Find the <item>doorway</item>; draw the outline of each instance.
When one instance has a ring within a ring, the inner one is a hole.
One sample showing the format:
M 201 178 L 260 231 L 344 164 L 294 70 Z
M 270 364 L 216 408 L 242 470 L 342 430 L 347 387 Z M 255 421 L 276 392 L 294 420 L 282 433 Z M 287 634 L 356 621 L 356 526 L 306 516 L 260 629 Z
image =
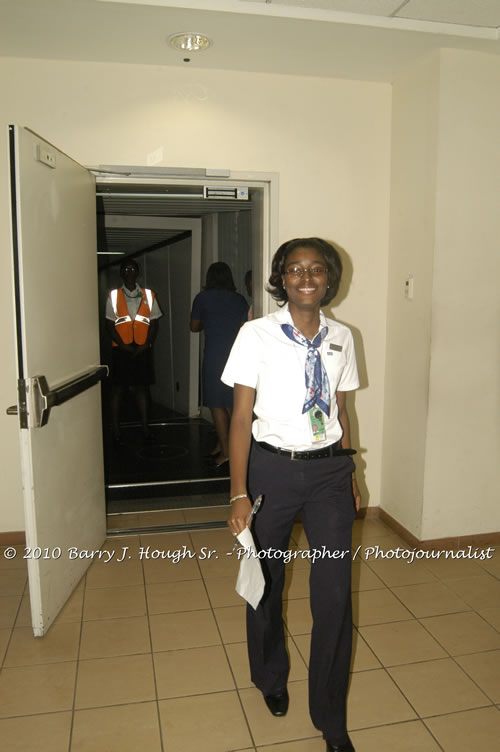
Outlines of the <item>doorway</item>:
M 269 255 L 269 221 L 270 190 L 268 181 L 192 178 L 181 182 L 173 177 L 105 174 L 97 173 L 97 207 L 100 321 L 102 325 L 107 290 L 120 284 L 119 267 L 124 258 L 134 258 L 141 267 L 140 283 L 155 290 L 164 314 L 160 322 L 160 335 L 155 347 L 156 384 L 151 387 L 151 424 L 156 443 L 146 447 L 142 445 L 138 421 L 132 405 L 124 420 L 128 449 L 116 452 L 109 440 L 109 410 L 103 409 L 105 447 L 107 511 L 113 514 L 166 510 L 227 504 L 228 474 L 216 472 L 208 454 L 216 442 L 208 410 L 203 408 L 199 382 L 202 343 L 199 336 L 189 334 L 189 317 L 192 300 L 203 285 L 207 268 L 214 261 L 226 261 L 232 270 L 237 289 L 253 306 L 255 315 L 262 315 L 262 271 L 264 258 Z M 253 301 L 248 298 L 243 278 L 249 269 L 253 270 L 256 295 Z M 110 346 L 108 337 L 101 336 L 102 362 L 108 362 Z M 109 404 L 105 384 L 103 406 Z

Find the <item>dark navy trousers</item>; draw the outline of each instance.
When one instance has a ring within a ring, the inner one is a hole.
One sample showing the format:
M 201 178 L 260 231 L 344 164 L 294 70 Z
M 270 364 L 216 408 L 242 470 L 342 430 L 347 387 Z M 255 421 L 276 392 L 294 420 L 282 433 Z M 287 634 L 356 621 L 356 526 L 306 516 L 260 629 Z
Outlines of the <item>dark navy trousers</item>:
M 265 500 L 254 520 L 252 531 L 259 551 L 288 551 L 290 534 L 296 517 L 299 512 L 309 543 L 309 551 L 319 550 L 323 555 L 310 565 L 310 601 L 313 620 L 309 668 L 309 704 L 311 719 L 327 740 L 335 745 L 346 742 L 346 702 L 352 642 L 351 579 L 351 554 L 352 526 L 355 516 L 351 476 L 355 465 L 348 455 L 309 460 L 295 460 L 269 452 L 253 442 L 249 464 L 249 492 L 253 498 L 262 493 Z M 285 571 L 284 558 L 271 552 L 261 559 L 266 583 L 264 595 L 257 609 L 247 606 L 247 638 L 252 681 L 265 695 L 277 693 L 287 685 L 289 662 L 286 650 L 282 614 L 282 599 Z M 330 557 L 336 551 L 339 558 Z

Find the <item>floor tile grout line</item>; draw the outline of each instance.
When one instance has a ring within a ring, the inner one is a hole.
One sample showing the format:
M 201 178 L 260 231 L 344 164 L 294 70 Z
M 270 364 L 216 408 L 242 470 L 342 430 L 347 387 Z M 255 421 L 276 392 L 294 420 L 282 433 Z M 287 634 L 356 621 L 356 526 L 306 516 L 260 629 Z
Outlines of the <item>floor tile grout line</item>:
M 412 585 L 392 585 L 392 586 L 386 584 L 386 588 L 412 616 L 412 617 L 418 621 L 422 618 L 433 618 L 426 616 L 419 617 L 412 611 L 410 607 L 405 604 L 398 594 L 393 592 L 393 588 L 398 587 L 409 587 Z M 464 611 L 454 612 L 450 612 L 450 614 L 439 614 L 436 616 L 448 615 L 452 615 L 456 613 L 468 613 L 474 609 L 470 607 Z M 435 584 L 432 582 L 430 583 L 411 583 L 415 585 Z M 397 621 L 406 621 L 401 619 L 382 623 L 394 623 Z M 368 624 L 369 625 L 363 624 L 365 625 L 355 625 L 358 626 L 375 626 L 375 624 L 372 625 Z
M 76 659 L 76 665 L 71 713 L 70 730 L 68 740 L 68 752 L 71 752 L 71 748 L 73 743 L 73 737 L 75 722 L 76 702 L 80 665 L 80 653 L 83 634 L 83 628 L 84 624 L 83 617 L 85 606 L 87 587 L 87 581 L 88 567 L 83 576 L 83 587 L 82 602 L 80 616 L 80 627 Z
M 455 578 L 452 580 L 449 579 L 445 580 L 438 579 L 438 582 L 446 588 L 449 592 L 460 600 L 472 610 L 477 613 L 477 608 L 467 601 L 463 596 L 456 593 L 453 589 L 449 583 L 466 579 L 473 579 L 470 577 L 462 577 L 460 578 Z M 478 579 L 484 577 L 483 573 L 482 575 L 477 575 Z M 495 580 L 494 576 L 487 572 L 492 578 L 494 582 Z
M 388 670 L 390 667 L 385 665 L 380 656 L 374 651 L 375 656 L 381 663 L 384 670 L 392 682 L 408 703 L 419 719 L 422 721 L 423 719 L 417 711 L 417 710 L 413 705 L 410 700 L 402 690 Z M 451 659 L 463 673 L 467 676 L 466 672 L 462 668 L 454 659 L 454 658 L 444 646 L 426 628 L 426 631 L 433 640 L 435 640 L 448 655 L 448 659 Z M 392 586 L 387 585 L 386 587 L 397 600 L 411 613 L 412 613 L 415 621 L 420 624 L 420 620 L 403 601 L 399 598 L 398 594 L 393 592 L 392 587 L 399 587 L 397 586 Z M 479 686 L 478 688 L 485 697 L 489 697 Z M 470 608 L 466 611 L 457 613 L 468 613 L 474 609 Z M 431 659 L 434 660 L 446 660 L 446 658 L 442 658 L 440 659 Z M 423 663 L 429 661 L 418 661 L 418 663 Z M 417 584 L 429 584 L 427 583 L 414 583 Z M 389 623 L 395 623 L 393 622 L 384 622 L 384 624 Z M 421 624 L 421 625 L 425 630 L 425 625 Z M 368 625 L 359 625 L 363 627 Z M 413 665 L 411 664 L 402 664 L 405 665 Z M 369 647 L 371 648 L 370 644 L 368 643 Z
M 477 688 L 484 696 L 490 700 L 491 704 L 483 707 L 489 707 L 494 704 L 490 697 L 487 694 L 467 673 L 459 663 L 455 660 L 455 656 L 451 654 L 451 652 L 427 629 L 425 625 L 421 623 L 420 618 L 433 618 L 431 617 L 420 617 L 415 616 L 414 620 L 422 626 L 432 639 L 436 641 L 440 646 L 447 654 L 447 658 L 431 659 L 432 661 L 437 660 L 446 660 L 451 659 L 460 671 L 468 678 L 472 680 L 474 684 Z M 384 669 L 393 682 L 394 682 L 401 693 L 402 691 L 397 684 L 390 673 L 386 670 L 392 666 L 387 666 L 383 663 L 381 659 L 376 652 L 375 654 L 378 659 L 382 664 Z M 466 611 L 457 612 L 453 612 L 450 614 L 440 614 L 436 616 L 454 615 L 457 613 L 477 613 L 475 609 L 471 607 Z M 417 712 L 410 701 L 403 692 L 402 694 L 405 698 L 421 721 L 425 720 Z M 407 664 L 396 664 L 399 665 L 411 665 L 414 663 L 418 663 L 431 662 L 427 660 L 421 661 L 415 661 L 411 663 Z M 401 600 L 396 593 L 392 594 L 401 602 Z M 388 585 L 388 589 L 392 592 L 392 590 Z M 477 651 L 480 652 L 489 652 L 487 651 Z M 402 604 L 406 607 L 404 603 Z M 430 729 L 428 729 L 430 733 Z M 479 614 L 476 615 L 480 616 Z
M 500 648 L 482 651 L 477 651 L 473 653 L 462 654 L 456 655 L 452 655 L 451 657 L 456 666 L 470 679 L 482 694 L 490 700 L 491 704 L 495 704 L 494 700 L 487 694 L 486 690 L 481 687 L 478 682 L 474 679 L 462 665 L 458 662 L 457 658 L 464 657 L 468 655 L 477 655 L 490 652 L 500 652 Z
M 163 736 L 163 730 L 161 720 L 159 693 L 155 659 L 154 658 L 153 641 L 151 627 L 148 592 L 147 588 L 146 575 L 144 564 L 144 560 L 140 558 L 143 581 L 143 585 L 148 632 L 150 651 L 150 655 L 152 666 L 153 679 L 155 696 L 155 703 L 158 726 L 160 745 L 160 752 L 164 752 L 165 748 Z M 142 537 L 139 535 L 139 542 L 142 547 Z
M 156 704 L 156 700 L 154 699 L 144 700 L 136 700 L 119 702 L 115 702 L 104 705 L 91 705 L 82 707 L 76 709 L 76 712 L 93 711 L 105 710 L 110 708 L 114 708 L 127 707 L 131 705 L 141 705 Z M 59 712 L 70 712 L 62 710 L 63 711 L 52 711 L 52 714 Z M 49 713 L 41 713 L 39 714 L 32 714 L 35 715 L 46 715 Z M 26 715 L 21 717 L 27 717 Z
M 387 667 L 383 665 L 383 669 L 389 679 L 397 690 L 408 704 L 415 714 L 416 716 L 415 720 L 419 721 L 420 723 L 424 723 L 424 719 L 420 715 L 410 700 L 396 682 L 392 676 L 389 672 Z M 442 746 L 441 746 L 428 727 L 426 726 L 427 729 L 443 752 L 446 752 Z M 391 724 L 385 724 L 388 725 L 393 725 Z
M 489 696 L 485 689 L 482 688 L 478 683 L 456 659 L 456 658 L 461 656 L 452 656 L 453 661 L 460 670 L 468 678 L 487 699 L 489 699 L 491 704 L 494 705 L 495 703 L 493 699 Z M 470 655 L 477 655 L 477 653 L 467 654 Z M 484 652 L 490 652 L 489 650 Z
M 406 605 L 399 595 L 393 591 L 393 588 L 402 587 L 409 587 L 421 585 L 436 584 L 444 584 L 438 579 L 435 584 L 434 582 L 428 583 L 415 583 L 412 585 L 403 586 L 399 585 L 394 586 L 388 586 L 390 591 L 407 610 L 411 612 L 416 619 L 423 618 L 431 618 L 434 616 L 441 616 L 452 615 L 456 613 L 466 613 L 474 610 L 471 606 L 464 601 L 458 596 L 449 588 L 450 592 L 463 602 L 464 606 L 468 606 L 468 608 L 457 611 L 421 616 L 419 617 L 415 612 L 411 610 L 410 606 Z
M 467 610 L 463 611 L 455 612 L 451 612 L 443 614 L 427 615 L 418 617 L 414 617 L 420 621 L 424 619 L 437 618 L 448 616 L 453 616 L 461 614 L 466 614 L 475 613 L 485 624 L 496 632 L 500 633 L 500 629 L 498 629 L 487 621 L 476 608 L 470 606 Z M 485 652 L 484 651 L 477 651 L 479 652 Z
M 361 624 L 352 622 L 356 628 L 379 627 L 386 625 L 393 624 L 400 624 L 411 621 L 418 620 L 416 616 L 411 615 L 404 619 L 391 619 L 387 621 L 381 621 L 365 623 Z M 463 613 L 469 613 L 468 611 Z
M 361 558 L 361 561 L 365 563 L 369 568 L 387 587 L 391 587 L 390 584 L 386 583 L 381 574 L 377 573 L 374 563 L 380 560 L 376 557 L 373 562 Z M 417 564 L 420 563 L 432 578 L 430 582 L 434 582 L 438 579 L 435 574 L 431 571 L 430 567 L 426 566 L 425 562 L 418 560 Z M 403 559 L 398 560 L 393 558 L 388 559 L 380 559 L 381 563 L 396 561 L 401 561 L 403 564 Z M 426 580 L 421 582 L 407 583 L 405 584 L 425 584 L 430 581 Z M 369 544 L 378 545 L 374 540 L 370 542 L 366 542 Z M 359 545 L 363 546 L 363 542 L 360 540 Z M 393 586 L 401 586 L 401 582 L 397 585 L 391 585 Z M 404 562 L 410 566 L 408 562 Z
M 215 612 L 205 580 L 203 577 L 203 583 L 208 600 L 209 601 L 212 613 L 216 626 L 229 670 L 231 674 L 240 706 L 248 731 L 253 747 L 255 750 L 257 745 L 253 735 L 249 720 L 246 713 L 234 671 L 227 652 L 226 645 L 223 640 L 222 634 Z M 191 541 L 193 543 L 192 538 Z
M 464 675 L 471 679 L 484 696 L 490 699 L 486 692 L 473 680 L 455 659 L 455 656 L 428 630 L 425 625 L 421 623 L 421 619 L 426 618 L 433 618 L 428 616 L 422 617 L 418 617 L 414 616 L 415 621 L 423 627 L 432 639 L 436 641 L 439 646 L 447 653 L 447 658 L 452 660 L 453 662 Z M 440 614 L 435 616 L 454 615 L 458 613 L 477 613 L 475 609 L 471 607 L 467 611 L 453 612 L 449 614 Z M 421 663 L 428 662 L 429 659 L 405 664 L 394 664 L 397 665 L 411 665 L 414 663 Z M 396 593 L 392 594 L 407 608 L 408 608 L 401 600 Z M 382 659 L 375 653 L 376 657 L 382 664 L 386 668 L 385 664 L 383 664 Z M 445 658 L 441 658 L 439 659 L 430 659 L 433 660 L 445 660 Z M 376 626 L 374 625 L 359 625 L 362 626 Z M 389 623 L 395 623 L 393 622 L 384 622 L 384 624 Z M 388 585 L 388 589 L 392 592 L 392 590 Z M 419 584 L 428 584 L 426 583 L 416 583 Z M 486 651 L 476 651 L 479 652 L 488 652 Z M 438 582 L 442 582 L 439 579 Z
M 469 708 L 465 708 L 432 715 L 418 716 L 422 722 L 435 718 L 440 718 L 452 716 L 457 715 L 464 713 L 473 712 L 479 710 L 483 710 L 491 708 L 495 708 L 495 703 L 491 704 L 487 704 L 473 707 Z
M 54 716 L 63 713 L 71 713 L 71 709 L 69 708 L 60 710 L 62 709 L 44 711 L 32 713 L 27 713 L 15 715 L 3 716 L 0 717 L 0 722 L 4 721 L 24 718 L 41 717 L 52 715 Z
M 221 695 L 233 693 L 238 689 L 235 686 L 234 688 L 230 688 L 206 691 L 198 691 L 187 694 L 174 695 L 165 697 L 159 697 L 158 702 L 166 701 L 183 700 L 191 698 L 202 697 L 209 695 Z M 130 702 L 114 703 L 114 705 L 119 705 L 136 704 L 142 702 L 154 702 L 155 700 L 148 701 L 147 699 L 143 701 L 134 701 Z M 92 710 L 101 707 L 108 707 L 112 705 L 107 706 L 92 706 Z M 242 687 L 241 690 L 252 689 L 252 687 Z M 297 679 L 296 681 L 291 683 L 298 683 Z
M 500 634 L 500 627 L 498 628 L 488 622 L 488 620 L 483 617 L 481 613 L 475 609 L 474 610 L 477 615 L 481 620 L 483 622 L 488 626 Z
M 353 624 L 353 630 L 357 631 L 358 638 L 362 640 L 374 658 L 379 662 L 381 666 L 383 665 L 380 659 L 376 654 L 374 650 L 361 633 L 358 627 Z M 354 656 L 354 650 L 353 652 L 353 656 L 351 659 L 351 666 L 355 665 L 354 664 L 353 658 Z M 356 672 L 351 669 L 350 673 L 361 673 L 361 670 Z M 373 669 L 365 669 L 365 671 L 370 670 L 375 670 L 380 667 L 376 667 Z
M 480 559 L 472 559 L 484 571 L 479 575 L 463 575 L 451 578 L 450 577 L 444 578 L 435 573 L 430 563 L 437 561 L 446 561 L 449 559 L 452 561 L 464 561 L 464 557 L 442 556 L 426 556 L 421 559 L 417 559 L 417 562 L 421 564 L 434 579 L 439 581 L 448 580 L 466 579 L 472 576 L 482 576 L 486 573 L 493 577 L 495 579 L 500 579 L 500 577 L 498 577 L 489 571 L 483 563 L 482 565 Z M 366 561 L 366 564 L 376 573 L 375 568 L 371 566 L 370 562 Z M 404 550 L 421 550 L 414 546 Z M 434 549 L 429 549 L 429 553 L 432 551 L 439 551 L 443 549 L 436 548 Z M 366 541 L 367 544 L 372 543 L 376 545 L 375 541 Z M 358 542 L 363 546 L 363 541 Z M 391 561 L 393 557 L 391 558 L 386 561 Z M 382 558 L 381 561 L 383 562 L 386 560 Z M 379 561 L 376 557 L 374 561 Z M 416 584 L 425 584 L 423 583 L 413 583 Z M 448 549 L 454 551 L 456 549 Z
M 165 653 L 184 652 L 189 650 L 221 646 L 220 641 L 204 645 L 172 648 L 163 648 L 159 650 L 146 650 L 107 655 L 94 655 L 87 658 L 69 659 L 23 663 L 10 666 L 5 666 L 3 670 L 7 672 L 20 669 L 55 666 L 73 663 L 86 663 L 92 661 L 104 661 L 112 659 L 124 659 L 149 654 L 151 651 L 153 655 Z M 416 665 L 424 663 L 436 662 L 450 659 L 456 662 L 456 658 L 466 658 L 470 656 L 474 656 L 500 652 L 500 648 L 488 648 L 454 655 L 449 653 L 443 656 L 413 660 L 406 660 L 400 663 L 383 664 L 381 659 L 358 628 L 354 626 L 367 648 L 382 665 L 353 671 L 350 673 L 366 673 L 379 670 L 383 667 L 392 668 Z M 310 636 L 311 632 L 304 632 L 293 634 L 287 629 L 288 634 L 301 656 L 302 661 L 307 665 L 294 638 Z M 239 640 L 224 641 L 223 645 L 245 645 L 245 640 Z M 114 619 L 102 619 L 102 622 L 111 621 Z M 385 626 L 385 624 L 371 625 L 373 626 Z M 125 618 L 142 618 L 140 617 L 122 617 Z M 495 700 L 491 700 L 493 704 L 497 704 Z M 484 694 L 485 690 L 479 687 Z M 70 624 L 75 622 L 67 622 Z
M 434 618 L 441 618 L 441 615 L 434 617 L 424 617 L 416 618 L 416 621 L 420 624 L 433 640 L 435 640 L 440 646 L 447 654 L 450 658 L 454 659 L 454 656 L 449 649 L 445 647 L 439 639 L 432 634 L 432 633 L 422 621 L 423 619 Z M 443 616 L 454 616 L 462 614 L 466 614 L 467 615 L 472 613 L 476 614 L 480 618 L 481 618 L 479 614 L 473 609 L 463 612 L 449 614 Z M 472 653 L 458 653 L 457 656 L 461 655 L 465 655 L 472 654 L 478 652 L 487 652 L 487 650 L 478 650 L 480 651 L 473 650 Z M 486 620 L 482 620 L 487 624 Z
M 4 667 L 3 671 L 8 672 L 15 671 L 19 669 L 49 667 L 64 665 L 69 664 L 74 664 L 78 662 L 75 658 L 71 659 L 66 659 L 48 662 L 34 663 L 23 664 L 10 667 Z M 37 640 L 42 638 L 32 638 Z
M 437 739 L 432 732 L 427 726 L 424 722 L 424 720 L 418 717 L 418 718 L 408 720 L 404 721 L 399 721 L 394 723 L 388 724 L 383 724 L 380 726 L 370 727 L 366 727 L 359 729 L 353 730 L 353 733 L 360 731 L 369 731 L 375 728 L 375 729 L 389 727 L 396 725 L 397 726 L 403 725 L 407 723 L 417 723 L 422 725 L 430 735 L 437 745 L 442 752 L 447 752 L 445 748 L 439 743 Z
M 5 663 L 14 633 L 14 628 L 15 630 L 17 620 L 19 616 L 24 597 L 28 594 L 28 575 L 26 570 L 26 577 L 22 593 L 20 594 L 20 598 L 12 624 L 10 628 L 10 632 L 0 666 L 0 673 L 6 668 Z
M 384 666 L 383 668 L 396 687 L 403 696 L 417 716 L 420 721 L 424 721 L 426 718 L 439 717 L 446 715 L 453 715 L 462 712 L 466 712 L 469 710 L 474 710 L 482 708 L 491 707 L 494 703 L 487 704 L 471 708 L 467 708 L 460 710 L 451 711 L 448 713 L 439 713 L 433 716 L 422 715 L 414 706 L 403 690 L 399 686 L 397 682 L 387 669 L 396 667 L 390 666 L 388 667 Z M 449 660 L 445 658 L 435 659 L 428 662 L 437 662 L 441 660 Z M 414 664 L 406 664 L 410 666 Z
M 424 725 L 426 729 L 432 737 L 440 747 L 443 752 L 449 752 L 446 748 L 442 746 L 426 721 L 430 720 L 433 718 L 438 718 L 451 717 L 451 716 L 475 711 L 484 709 L 486 708 L 476 708 L 453 712 L 449 713 L 445 713 L 440 715 L 423 718 L 421 720 Z M 492 706 L 486 706 L 487 708 Z

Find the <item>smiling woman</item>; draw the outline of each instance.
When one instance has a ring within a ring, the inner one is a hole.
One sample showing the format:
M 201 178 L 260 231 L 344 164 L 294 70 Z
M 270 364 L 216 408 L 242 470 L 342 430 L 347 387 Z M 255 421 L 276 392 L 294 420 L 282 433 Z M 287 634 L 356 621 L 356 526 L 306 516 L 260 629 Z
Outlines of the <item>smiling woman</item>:
M 268 291 L 281 305 L 281 311 L 245 324 L 237 337 L 221 379 L 234 388 L 234 406 L 230 436 L 231 514 L 227 523 L 235 536 L 251 523 L 266 580 L 266 590 L 256 610 L 247 606 L 247 634 L 252 680 L 261 691 L 272 715 L 284 716 L 288 709 L 287 683 L 289 667 L 282 620 L 283 558 L 265 552 L 286 551 L 295 517 L 300 514 L 311 549 L 323 550 L 326 554 L 311 565 L 310 593 L 313 624 L 309 678 L 309 706 L 314 725 L 323 732 L 328 752 L 354 752 L 346 730 L 346 700 L 352 637 L 350 586 L 351 557 L 337 557 L 336 552 L 350 550 L 352 524 L 361 500 L 355 478 L 345 392 L 359 387 L 352 336 L 348 328 L 324 316 L 320 307 L 331 301 L 338 290 L 342 269 L 338 253 L 328 242 L 318 238 L 298 238 L 283 244 L 274 255 Z M 263 503 L 258 515 L 252 515 L 252 501 L 262 494 Z
M 280 246 L 273 259 L 268 291 L 279 304 L 289 303 L 289 293 L 295 289 L 310 290 L 312 295 L 312 288 L 318 288 L 324 292 L 320 300 L 320 306 L 327 305 L 335 296 L 338 290 L 342 273 L 342 264 L 338 252 L 327 242 L 319 238 L 310 238 L 306 239 L 295 239 Z M 322 287 L 326 282 L 326 290 Z

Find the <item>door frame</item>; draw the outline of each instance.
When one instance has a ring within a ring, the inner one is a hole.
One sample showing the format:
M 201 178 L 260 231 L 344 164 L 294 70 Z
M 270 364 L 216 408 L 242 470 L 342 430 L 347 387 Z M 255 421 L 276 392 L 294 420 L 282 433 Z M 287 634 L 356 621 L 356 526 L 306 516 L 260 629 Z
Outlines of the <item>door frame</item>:
M 101 165 L 99 166 L 87 166 L 88 170 L 94 174 L 98 183 L 119 186 L 124 184 L 147 185 L 178 185 L 180 181 L 185 185 L 213 185 L 220 184 L 226 187 L 239 187 L 243 185 L 253 188 L 261 188 L 263 192 L 262 221 L 262 254 L 252 256 L 254 303 L 254 311 L 257 316 L 266 315 L 277 308 L 269 295 L 264 295 L 272 257 L 278 246 L 279 230 L 279 173 L 271 172 L 194 169 L 178 168 L 152 168 L 122 165 Z
M 278 246 L 279 196 L 279 173 L 267 172 L 192 169 L 188 168 L 150 168 L 138 166 L 117 165 L 86 166 L 95 176 L 97 185 L 115 186 L 118 192 L 121 185 L 149 186 L 154 185 L 217 186 L 238 188 L 246 185 L 250 189 L 262 189 L 262 205 L 261 249 L 254 245 L 252 255 L 253 285 L 253 302 L 254 318 L 266 315 L 277 309 L 276 304 L 269 295 L 265 294 L 265 288 L 269 275 L 272 257 Z M 210 419 L 202 407 L 202 417 Z M 157 485 L 147 483 L 138 485 Z M 195 374 L 191 368 L 191 377 Z M 195 346 L 199 347 L 195 340 Z

